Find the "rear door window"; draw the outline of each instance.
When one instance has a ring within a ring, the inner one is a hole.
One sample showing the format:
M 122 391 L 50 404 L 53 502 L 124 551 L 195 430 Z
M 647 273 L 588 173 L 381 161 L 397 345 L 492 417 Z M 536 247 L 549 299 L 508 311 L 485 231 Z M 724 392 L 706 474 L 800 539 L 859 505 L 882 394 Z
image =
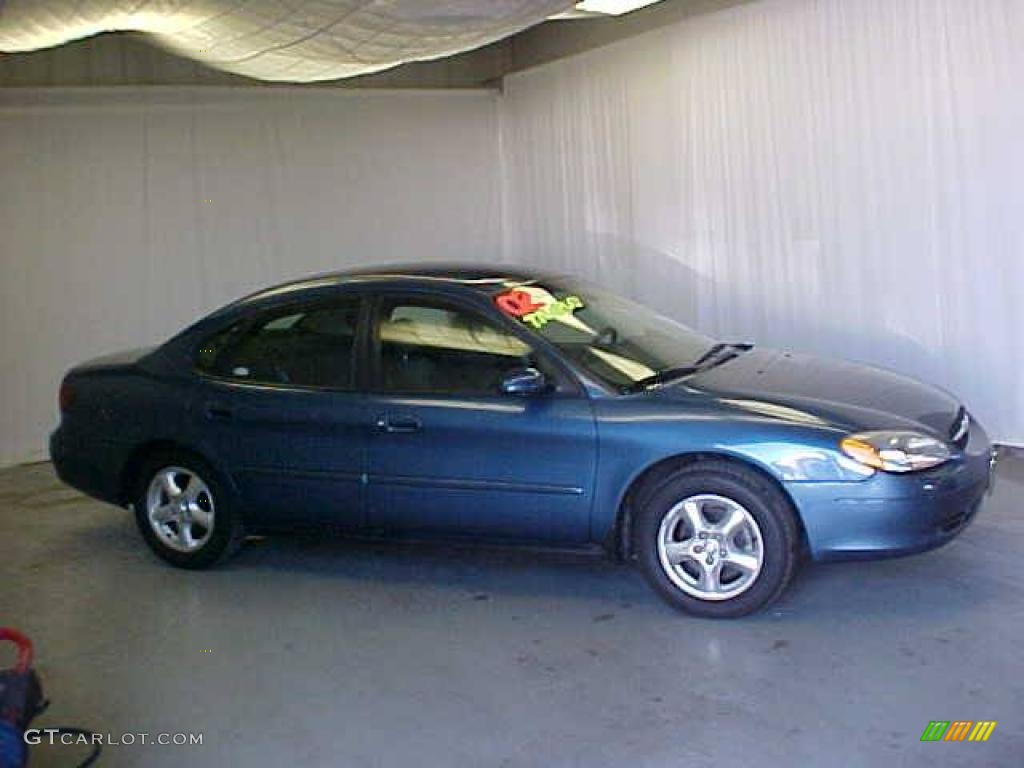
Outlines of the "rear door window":
M 249 383 L 321 388 L 350 391 L 355 388 L 355 361 L 361 300 L 354 297 L 328 303 L 287 309 L 263 315 L 255 321 L 246 319 L 216 334 L 200 345 L 195 362 L 198 370 L 212 376 Z

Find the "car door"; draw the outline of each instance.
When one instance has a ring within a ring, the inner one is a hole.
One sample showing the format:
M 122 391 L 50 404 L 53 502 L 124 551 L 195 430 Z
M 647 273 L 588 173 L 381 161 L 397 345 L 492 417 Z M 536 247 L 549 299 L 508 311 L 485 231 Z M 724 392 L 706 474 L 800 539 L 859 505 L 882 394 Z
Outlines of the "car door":
M 525 338 L 476 307 L 454 299 L 421 294 L 395 294 L 378 297 L 373 307 L 370 340 L 372 382 L 367 403 L 373 426 L 367 449 L 367 505 L 369 525 L 378 529 L 466 536 L 558 542 L 588 541 L 596 455 L 595 424 L 588 399 L 558 365 L 536 353 Z M 552 392 L 531 397 L 502 394 L 499 386 L 506 373 L 524 366 L 540 367 L 553 382 Z
M 238 484 L 246 514 L 264 523 L 286 527 L 311 523 L 358 529 L 364 524 L 363 485 L 367 415 L 364 397 L 358 390 L 357 362 L 360 356 L 363 301 L 357 294 L 278 307 L 232 324 L 199 346 L 196 365 L 201 381 L 195 412 L 209 443 Z

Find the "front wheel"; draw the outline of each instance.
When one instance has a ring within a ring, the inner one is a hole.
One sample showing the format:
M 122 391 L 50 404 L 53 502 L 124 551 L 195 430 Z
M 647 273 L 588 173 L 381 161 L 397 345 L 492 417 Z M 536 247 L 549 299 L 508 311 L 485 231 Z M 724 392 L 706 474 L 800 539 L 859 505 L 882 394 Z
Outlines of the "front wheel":
M 215 471 L 203 461 L 190 455 L 169 453 L 152 456 L 143 466 L 134 501 L 136 521 L 142 536 L 155 554 L 175 566 L 191 569 L 206 568 L 230 556 L 240 545 L 245 535 L 231 496 Z
M 792 508 L 785 496 L 771 483 L 753 471 L 724 461 L 703 461 L 682 468 L 642 498 L 634 531 L 634 550 L 646 578 L 660 595 L 677 608 L 698 616 L 727 618 L 749 614 L 771 604 L 784 590 L 796 567 L 799 549 L 799 531 Z

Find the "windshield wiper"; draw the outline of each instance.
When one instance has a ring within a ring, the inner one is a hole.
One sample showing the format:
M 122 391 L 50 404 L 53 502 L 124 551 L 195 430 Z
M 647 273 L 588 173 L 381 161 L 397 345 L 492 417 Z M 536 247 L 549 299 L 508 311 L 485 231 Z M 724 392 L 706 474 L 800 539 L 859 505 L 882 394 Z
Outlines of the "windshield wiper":
M 654 387 L 663 385 L 671 381 L 677 380 L 694 374 L 703 369 L 699 366 L 684 366 L 666 369 L 641 379 L 631 384 L 624 388 L 624 392 L 628 394 L 637 392 Z
M 731 347 L 733 345 L 726 343 L 716 343 L 700 356 L 692 365 L 692 367 L 699 366 L 723 351 Z
M 727 362 L 740 354 L 752 348 L 752 344 L 716 343 L 704 353 L 691 365 L 669 368 L 642 379 L 628 386 L 624 391 L 628 393 L 633 393 L 654 387 L 661 386 L 712 368 Z

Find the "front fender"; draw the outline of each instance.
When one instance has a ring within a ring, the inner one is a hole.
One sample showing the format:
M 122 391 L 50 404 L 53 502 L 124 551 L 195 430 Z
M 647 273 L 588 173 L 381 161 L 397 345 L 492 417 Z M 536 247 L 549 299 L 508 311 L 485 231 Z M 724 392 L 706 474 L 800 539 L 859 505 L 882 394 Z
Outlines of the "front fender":
M 799 423 L 760 415 L 723 413 L 713 408 L 666 408 L 664 404 L 639 402 L 626 398 L 595 401 L 599 453 L 596 492 L 591 524 L 591 536 L 593 541 L 605 542 L 616 524 L 627 494 L 648 470 L 666 461 L 697 455 L 721 456 L 749 465 L 773 478 L 784 487 L 794 483 L 859 483 L 872 476 L 874 471 L 860 466 L 843 455 L 837 445 L 846 431 L 823 424 Z

